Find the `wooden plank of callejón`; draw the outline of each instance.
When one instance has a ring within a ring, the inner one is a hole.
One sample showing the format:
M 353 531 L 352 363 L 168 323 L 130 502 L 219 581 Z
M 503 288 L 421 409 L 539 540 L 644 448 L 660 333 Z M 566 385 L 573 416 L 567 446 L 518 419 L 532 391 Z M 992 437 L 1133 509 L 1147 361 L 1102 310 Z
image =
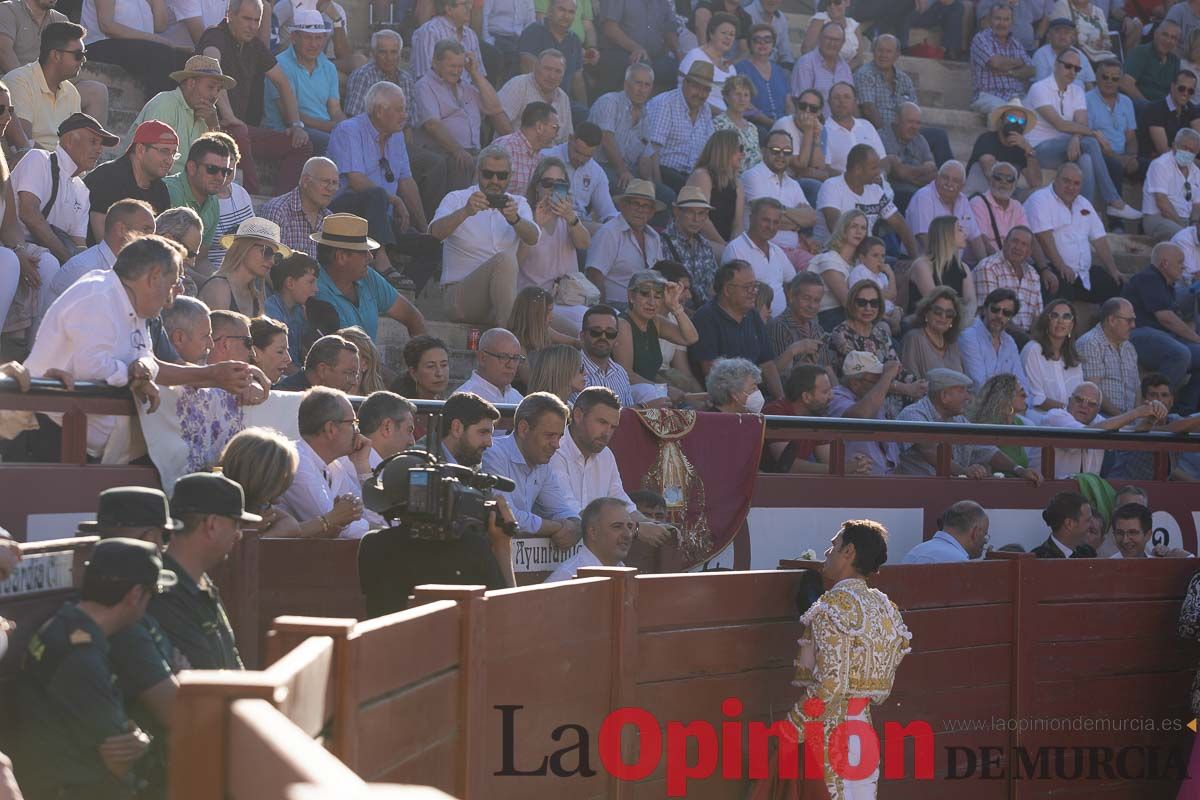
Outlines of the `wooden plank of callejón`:
M 347 757 L 348 743 L 353 727 L 351 723 L 355 711 L 351 693 L 339 690 L 352 678 L 351 661 L 354 652 L 351 642 L 357 622 L 352 619 L 283 616 L 276 618 L 267 637 L 265 663 L 273 664 L 307 638 L 313 636 L 327 636 L 333 639 L 334 646 L 332 676 L 329 687 L 330 695 L 327 699 L 327 710 L 331 710 L 333 721 L 329 738 L 325 743 L 329 750 L 344 761 L 350 763 Z
M 636 569 L 623 567 L 582 567 L 577 572 L 577 578 L 608 577 L 612 590 L 612 654 L 610 711 L 630 705 L 635 697 L 638 657 L 638 585 Z M 632 796 L 631 785 L 610 774 L 608 797 L 614 800 L 626 800 Z M 623 756 L 629 764 L 633 758 L 633 736 L 624 736 L 622 743 Z
M 486 732 L 486 619 L 485 586 L 479 585 L 454 586 L 429 584 L 415 587 L 414 595 L 418 603 L 442 600 L 452 600 L 458 603 L 461 613 L 461 637 L 459 667 L 458 740 L 455 791 L 460 798 L 478 797 L 486 783 Z

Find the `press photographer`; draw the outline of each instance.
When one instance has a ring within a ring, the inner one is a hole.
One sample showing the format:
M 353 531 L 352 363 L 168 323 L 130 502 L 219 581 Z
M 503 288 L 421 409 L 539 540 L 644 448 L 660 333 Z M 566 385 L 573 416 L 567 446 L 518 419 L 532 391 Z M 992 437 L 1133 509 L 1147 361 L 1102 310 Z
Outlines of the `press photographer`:
M 429 583 L 466 585 L 481 584 L 492 590 L 515 586 L 511 554 L 511 538 L 518 528 L 504 497 L 491 491 L 513 491 L 513 481 L 440 460 L 422 450 L 411 450 L 386 459 L 375 468 L 372 478 L 363 484 L 365 506 L 393 523 L 392 527 L 371 532 L 360 541 L 357 570 L 369 618 L 405 609 L 414 586 Z

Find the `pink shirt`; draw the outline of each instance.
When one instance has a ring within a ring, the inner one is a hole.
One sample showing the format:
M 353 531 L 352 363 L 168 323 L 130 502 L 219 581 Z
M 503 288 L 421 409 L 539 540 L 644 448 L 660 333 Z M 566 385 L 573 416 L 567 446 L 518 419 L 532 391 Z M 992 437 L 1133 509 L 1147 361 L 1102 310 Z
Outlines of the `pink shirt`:
M 975 196 L 970 201 L 971 208 L 983 239 L 993 252 L 998 252 L 1002 249 L 1003 241 L 1009 231 L 1016 226 L 1029 226 L 1022 204 L 1015 199 L 1010 199 L 1007 209 L 1001 208 L 989 189 L 983 196 Z M 996 241 L 997 228 L 1001 239 Z M 993 216 L 995 224 L 993 228 Z M 991 212 L 989 217 L 989 207 Z

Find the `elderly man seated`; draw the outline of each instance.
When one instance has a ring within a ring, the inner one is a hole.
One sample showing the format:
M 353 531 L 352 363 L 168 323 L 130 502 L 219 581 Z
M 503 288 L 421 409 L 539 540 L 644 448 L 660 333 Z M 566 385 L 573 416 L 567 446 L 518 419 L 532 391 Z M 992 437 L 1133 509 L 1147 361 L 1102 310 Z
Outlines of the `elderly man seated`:
M 828 21 L 822 26 L 817 47 L 797 59 L 792 70 L 790 84 L 792 97 L 797 97 L 805 90 L 812 89 L 818 92 L 825 101 L 826 119 L 829 115 L 830 90 L 836 83 L 843 82 L 852 85 L 854 79 L 849 63 L 839 54 L 846 40 L 847 33 L 844 27 L 836 22 Z
M 1167 240 L 1200 217 L 1200 170 L 1195 163 L 1196 156 L 1200 151 L 1200 133 L 1191 128 L 1181 128 L 1175 136 L 1172 150 L 1153 159 L 1148 166 L 1143 186 L 1142 219 L 1143 232 L 1157 241 Z
M 585 262 L 585 273 L 589 280 L 600 289 L 600 301 L 621 309 L 625 307 L 629 278 L 635 273 L 649 268 L 665 256 L 661 236 L 649 223 L 654 213 L 665 210 L 665 205 L 656 199 L 654 185 L 648 180 L 632 180 L 627 185 L 624 193 L 615 197 L 620 214 L 602 225 L 592 238 Z
M 694 186 L 684 186 L 672 204 L 672 216 L 661 238 L 665 255 L 683 266 L 689 272 L 694 303 L 697 307 L 713 296 L 713 284 L 718 265 L 715 252 L 701 232 L 713 208 L 702 188 Z
M 944 216 L 954 216 L 967 234 L 967 260 L 971 263 L 976 263 L 984 258 L 986 254 L 981 232 L 970 203 L 962 191 L 966 177 L 965 169 L 961 162 L 950 160 L 941 166 L 934 181 L 920 189 L 913 195 L 905 215 L 907 225 L 923 248 L 927 248 L 929 228 L 934 219 Z
M 1193 327 L 1184 322 L 1177 311 L 1175 287 L 1183 271 L 1183 250 L 1177 245 L 1163 242 L 1156 245 L 1152 251 L 1149 265 L 1129 279 L 1122 295 L 1133 304 L 1136 326 L 1129 336 L 1137 351 L 1141 368 L 1161 372 L 1169 378 L 1177 394 L 1176 410 L 1186 414 L 1195 411 L 1200 400 L 1200 336 Z
M 775 363 L 785 385 L 788 376 L 795 368 L 805 364 L 818 366 L 832 371 L 832 352 L 829 347 L 828 332 L 823 330 L 817 318 L 821 301 L 825 291 L 824 282 L 818 274 L 806 270 L 798 273 L 785 284 L 786 309 L 767 322 L 767 334 L 777 355 Z
M 545 579 L 544 584 L 574 579 L 579 568 L 595 566 L 624 566 L 623 561 L 640 532 L 639 525 L 627 509 L 627 500 L 613 497 L 600 497 L 591 501 L 581 512 L 582 545 L 578 553 L 562 563 Z
M 1028 226 L 1028 220 L 1022 203 L 1013 197 L 1019 175 L 1016 166 L 1002 161 L 993 165 L 988 181 L 989 187 L 986 192 L 972 196 L 970 202 L 975 221 L 983 238 L 984 247 L 989 255 L 1000 251 L 1010 231 L 1017 226 Z
M 524 110 L 530 103 L 541 102 L 551 106 L 557 115 L 560 126 L 549 144 L 557 144 L 566 140 L 573 131 L 572 116 L 570 99 L 560 85 L 566 68 L 565 55 L 559 50 L 551 48 L 540 52 L 532 73 L 515 75 L 499 89 L 497 95 L 505 114 L 514 128 L 521 124 Z
M 505 328 L 494 328 L 484 332 L 480 338 L 476 352 L 477 366 L 468 379 L 457 389 L 456 393 L 470 392 L 491 403 L 500 404 L 516 404 L 521 402 L 523 395 L 511 386 L 520 366 L 526 358 L 516 337 Z
M 979 318 L 959 336 L 958 343 L 965 370 L 973 380 L 973 390 L 978 393 L 988 379 L 998 374 L 1013 374 L 1023 387 L 1028 385 L 1016 341 L 1005 329 L 1020 309 L 1020 302 L 1015 292 L 1008 288 L 997 288 L 988 293 L 979 310 Z
M 1161 403 L 1154 400 L 1143 403 L 1124 413 L 1106 418 L 1100 414 L 1103 395 L 1099 386 L 1089 381 L 1084 381 L 1074 388 L 1065 409 L 1060 408 L 1052 409 L 1043 415 L 1041 426 L 1073 429 L 1118 430 L 1135 421 L 1148 419 L 1156 423 L 1166 419 L 1169 410 Z M 1105 452 L 1100 449 L 1078 448 L 1055 448 L 1055 479 L 1068 479 L 1079 473 L 1089 473 L 1100 474 Z
M 1016 312 L 1008 326 L 1009 333 L 1020 334 L 1023 342 L 1042 311 L 1043 303 L 1039 273 L 1030 262 L 1034 239 L 1032 231 L 1023 224 L 1011 228 L 1004 239 L 1003 249 L 980 262 L 972 272 L 977 297 L 985 298 L 998 289 L 1005 288 L 1014 292 L 1018 302 Z
M 970 53 L 973 91 L 972 110 L 988 113 L 1004 104 L 1008 98 L 1023 95 L 1027 87 L 1027 82 L 1034 74 L 1034 68 L 1024 46 L 1013 37 L 1014 8 L 1005 0 L 997 0 L 985 18 L 987 27 L 982 27 L 971 42 Z M 1024 9 L 1027 3 L 1017 3 L 1018 9 Z
M 361 360 L 359 350 L 353 342 L 339 335 L 331 334 L 318 338 L 309 349 L 304 360 L 304 369 L 285 378 L 278 383 L 278 388 L 287 391 L 303 391 L 316 386 L 323 386 L 345 392 L 358 392 Z M 217 332 L 214 324 L 214 339 Z
M 692 320 L 700 339 L 688 349 L 688 358 L 696 375 L 706 377 L 718 358 L 744 358 L 762 369 L 765 382 L 772 396 L 777 398 L 783 395 L 774 353 L 761 316 L 755 310 L 757 283 L 750 265 L 743 261 L 731 261 L 721 266 L 717 271 L 714 283 L 715 296 L 696 311 Z
M 906 210 L 914 193 L 934 180 L 938 171 L 929 143 L 921 133 L 921 109 L 914 103 L 906 102 L 901 104 L 893 120 L 885 126 L 879 128 L 887 155 L 882 162 L 884 172 L 896 194 L 896 201 L 899 209 Z
M 712 63 L 698 60 L 693 63 L 677 88 L 656 96 L 647 104 L 646 144 L 638 165 L 638 171 L 642 178 L 664 185 L 677 192 L 681 189 L 692 171 L 705 144 L 714 132 L 712 116 L 707 105 L 709 95 L 713 87 L 714 68 Z
M 834 388 L 827 416 L 882 420 L 886 419 L 885 400 L 902 368 L 898 361 L 890 361 L 885 365 L 872 353 L 864 351 L 850 351 L 842 363 L 840 384 Z M 869 461 L 869 474 L 876 476 L 888 475 L 894 471 L 899 460 L 899 448 L 896 443 L 876 440 L 846 442 L 845 455 L 848 460 L 862 455 Z
M 904 421 L 969 424 L 964 412 L 971 396 L 972 378 L 955 370 L 936 368 L 927 372 L 929 391 L 925 397 L 906 407 L 896 419 Z M 982 479 L 994 472 L 1012 473 L 1037 485 L 1043 480 L 1041 474 L 1036 470 L 1018 465 L 1007 455 L 993 445 L 956 444 L 952 446 L 950 475 Z M 900 474 L 932 476 L 936 474 L 939 444 L 931 436 L 928 441 L 901 445 L 902 450 L 896 473 Z
M 655 72 L 647 63 L 637 62 L 626 68 L 623 89 L 601 95 L 592 105 L 587 119 L 602 130 L 601 150 L 597 154 L 596 159 L 605 169 L 613 187 L 622 191 L 638 170 L 638 162 L 645 148 L 647 112 L 647 103 L 653 90 Z
M 1136 349 L 1130 341 L 1130 336 L 1135 326 L 1135 312 L 1131 302 L 1122 298 L 1112 298 L 1100 306 L 1100 323 L 1078 338 L 1076 347 L 1080 357 L 1085 379 L 1096 383 L 1103 391 L 1102 414 L 1113 416 L 1131 410 L 1139 401 L 1139 369 Z
M 309 237 L 319 231 L 323 220 L 332 213 L 329 207 L 337 193 L 340 182 L 338 165 L 326 157 L 309 158 L 303 167 L 298 185 L 287 193 L 273 198 L 262 205 L 260 216 L 279 225 L 281 232 L 281 243 L 293 251 L 307 254 L 311 258 L 316 258 L 316 243 Z
M 949 507 L 941 516 L 941 529 L 930 538 L 915 547 L 907 553 L 900 563 L 908 564 L 960 563 L 981 558 L 988 540 L 990 523 L 987 513 L 978 503 L 970 500 L 961 500 Z
M 314 155 L 324 155 L 331 135 L 336 125 L 347 118 L 340 104 L 338 69 L 323 52 L 331 29 L 323 19 L 321 13 L 314 10 L 302 9 L 295 13 L 290 29 L 291 46 L 278 55 L 277 62 L 292 88 L 298 103 L 299 121 L 308 135 Z M 284 101 L 274 83 L 269 80 L 264 82 L 264 127 L 278 131 L 293 126 L 293 122 L 283 120 Z
M 1117 84 L 1121 74 L 1120 64 L 1114 59 L 1100 64 L 1097 68 L 1098 85 L 1086 93 L 1089 126 L 1094 130 L 1104 156 L 1105 165 L 1114 184 L 1119 187 L 1124 179 L 1135 180 L 1142 167 L 1138 152 L 1136 115 L 1133 103 L 1128 96 L 1118 91 Z

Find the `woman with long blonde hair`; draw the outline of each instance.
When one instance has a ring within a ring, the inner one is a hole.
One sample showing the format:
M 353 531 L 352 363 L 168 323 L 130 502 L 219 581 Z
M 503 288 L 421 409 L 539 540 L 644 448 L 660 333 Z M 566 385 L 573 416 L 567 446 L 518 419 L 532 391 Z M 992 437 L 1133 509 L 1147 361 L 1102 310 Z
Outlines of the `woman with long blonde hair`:
M 516 297 L 506 326 L 518 340 L 526 359 L 518 368 L 516 382 L 524 384 L 529 380 L 529 361 L 537 351 L 554 344 L 573 345 L 576 341 L 553 329 L 550 324 L 554 308 L 553 297 L 549 292 L 535 286 L 529 286 L 519 292 Z
M 739 179 L 742 162 L 745 156 L 739 134 L 732 130 L 719 130 L 714 132 L 706 143 L 686 184 L 700 188 L 708 197 L 713 209 L 700 232 L 706 239 L 723 246 L 741 234 L 743 217 L 744 193 Z
M 200 287 L 199 296 L 212 310 L 223 309 L 243 313 L 251 317 L 261 316 L 265 307 L 266 297 L 266 283 L 277 256 L 289 257 L 292 251 L 281 243 L 280 227 L 270 220 L 252 216 L 240 224 L 236 233 L 224 235 L 220 240 L 226 251 L 221 267 Z
M 857 250 L 861 243 L 869 234 L 869 221 L 865 213 L 857 209 L 851 209 L 841 214 L 834 226 L 824 251 L 815 256 L 809 263 L 808 270 L 821 276 L 826 288 L 819 307 L 818 322 L 827 332 L 846 320 L 845 306 L 848 300 L 850 274 L 855 263 Z
M 930 223 L 927 252 L 915 261 L 910 272 L 910 290 L 908 308 L 910 314 L 923 297 L 929 294 L 938 286 L 947 286 L 953 289 L 969 309 L 977 308 L 974 284 L 970 270 L 962 260 L 960 254 L 967 245 L 967 233 L 956 217 L 947 215 L 936 218 Z
M 544 391 L 555 395 L 565 403 L 569 403 L 573 397 L 585 388 L 586 378 L 583 370 L 582 355 L 579 350 L 565 344 L 555 344 L 536 351 L 530 360 L 530 375 L 527 386 L 529 392 Z
M 387 388 L 387 383 L 383 374 L 382 358 L 375 344 L 362 328 L 354 325 L 337 331 L 336 333 L 351 341 L 358 349 L 360 360 L 360 376 L 359 391 L 364 396 Z

